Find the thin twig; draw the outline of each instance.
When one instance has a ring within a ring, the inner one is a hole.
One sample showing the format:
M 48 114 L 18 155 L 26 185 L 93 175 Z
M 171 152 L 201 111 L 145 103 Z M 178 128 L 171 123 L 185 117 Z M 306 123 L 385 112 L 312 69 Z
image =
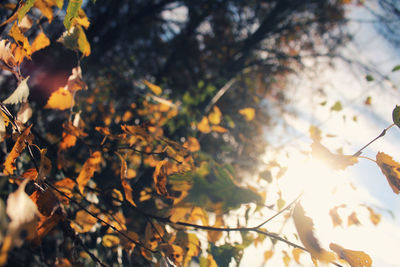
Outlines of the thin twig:
M 386 134 L 387 130 L 388 130 L 396 124 L 392 124 L 386 128 L 382 131 L 380 135 L 379 135 L 367 144 L 364 146 L 359 150 L 355 153 L 352 155 L 355 157 L 361 156 L 360 155 L 364 149 L 374 142 L 378 139 L 382 137 Z

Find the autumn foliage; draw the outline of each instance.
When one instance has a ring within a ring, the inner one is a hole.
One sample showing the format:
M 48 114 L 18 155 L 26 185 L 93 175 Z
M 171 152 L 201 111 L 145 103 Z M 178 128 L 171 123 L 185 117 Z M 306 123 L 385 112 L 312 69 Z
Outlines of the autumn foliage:
M 0 209 L 0 216 L 8 216 L 8 222 L 0 227 L 0 266 L 13 263 L 19 250 L 33 251 L 38 255 L 46 249 L 43 261 L 50 265 L 59 266 L 123 265 L 188 266 L 192 262 L 199 262 L 200 266 L 228 266 L 231 261 L 239 262 L 244 249 L 251 244 L 259 244 L 267 237 L 287 244 L 294 250 L 290 254 L 285 249 L 283 261 L 287 265 L 292 259 L 299 263 L 300 253 L 309 253 L 314 260 L 329 263 L 343 260 L 351 266 L 371 266 L 372 260 L 365 252 L 346 249 L 336 244 L 331 244 L 331 252 L 322 248 L 314 234 L 312 218 L 307 216 L 298 199 L 289 205 L 281 198 L 268 206 L 275 214 L 267 217 L 283 216 L 294 220 L 298 239 L 292 241 L 268 230 L 268 218 L 263 219 L 264 223 L 254 227 L 248 227 L 249 217 L 266 209 L 267 190 L 249 185 L 239 179 L 236 166 L 214 157 L 202 148 L 202 141 L 207 137 L 230 138 L 229 132 L 235 128 L 235 122 L 215 103 L 207 113 L 188 118 L 188 107 L 179 100 L 169 99 L 162 87 L 144 78 L 137 85 L 142 91 L 128 107 L 120 108 L 103 88 L 111 87 L 103 77 L 98 80 L 99 86 L 91 88 L 85 82 L 85 72 L 80 63 L 90 56 L 93 44 L 89 44 L 85 31 L 90 27 L 90 20 L 82 8 L 82 1 L 42 0 L 22 0 L 15 4 L 2 5 L 10 14 L 2 23 L 8 34 L 0 40 L 0 66 L 4 73 L 12 74 L 18 84 L 0 104 L 0 136 L 5 153 L 2 164 L 0 187 L 8 189 L 5 208 Z M 53 42 L 59 42 L 67 49 L 74 51 L 78 59 L 63 87 L 54 88 L 43 107 L 30 103 L 30 77 L 22 77 L 23 61 L 29 61 L 36 52 L 50 46 Z M 344 169 L 357 164 L 361 151 L 353 155 L 334 154 L 322 145 L 320 135 L 312 131 L 311 156 L 324 159 L 333 169 Z M 396 195 L 400 189 L 400 164 L 381 151 L 376 157 L 376 161 Z M 241 125 L 251 125 L 260 115 L 256 107 L 248 106 L 234 110 Z M 44 19 L 50 25 L 62 13 L 64 30 L 56 40 L 51 40 L 41 25 Z M 329 211 L 335 226 L 343 224 L 338 212 L 342 206 Z M 54 128 L 47 127 L 40 119 L 44 114 L 57 122 Z M 229 242 L 229 232 L 240 232 L 242 243 Z M 241 212 L 243 220 L 228 223 L 231 212 Z M 264 170 L 258 179 L 272 183 L 272 173 Z M 184 135 L 172 134 L 182 122 L 188 130 Z M 381 218 L 368 206 L 372 223 L 378 224 Z M 268 167 L 281 169 L 276 179 L 285 171 L 276 161 Z M 266 250 L 264 257 L 265 262 L 275 255 L 273 250 Z M 245 135 L 238 134 L 238 140 L 250 142 Z M 398 112 L 393 119 L 398 126 Z

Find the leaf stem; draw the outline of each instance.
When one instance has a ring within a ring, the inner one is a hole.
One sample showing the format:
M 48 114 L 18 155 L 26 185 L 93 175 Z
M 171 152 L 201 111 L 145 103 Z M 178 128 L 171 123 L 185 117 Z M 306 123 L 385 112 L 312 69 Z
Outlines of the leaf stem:
M 388 130 L 396 124 L 391 124 L 391 125 L 384 129 L 378 136 L 368 143 L 355 153 L 354 152 L 353 156 L 356 157 L 360 156 L 363 150 L 378 139 L 384 136 L 385 136 L 385 135 L 387 131 Z

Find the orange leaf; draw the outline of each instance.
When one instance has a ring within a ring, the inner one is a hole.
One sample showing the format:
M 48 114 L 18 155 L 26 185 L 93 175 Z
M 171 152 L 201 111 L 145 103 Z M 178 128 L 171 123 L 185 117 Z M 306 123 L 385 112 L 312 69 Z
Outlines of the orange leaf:
M 371 221 L 374 225 L 378 225 L 380 223 L 381 219 L 381 215 L 376 213 L 375 213 L 373 209 L 369 207 L 367 207 L 368 210 L 370 214 L 370 216 L 369 216 Z
M 50 45 L 50 41 L 46 35 L 42 32 L 40 32 L 36 37 L 32 44 L 32 53 L 33 53 L 46 47 Z
M 145 231 L 145 245 L 146 243 L 148 247 L 153 250 L 162 242 L 162 238 L 164 235 L 164 231 L 163 227 L 158 224 L 152 223 L 153 224 L 148 223 L 146 226 Z
M 303 244 L 313 257 L 324 262 L 329 262 L 333 260 L 334 256 L 332 253 L 325 250 L 320 246 L 319 242 L 314 235 L 313 230 L 313 222 L 311 218 L 305 215 L 305 212 L 303 208 L 300 203 L 297 203 L 293 211 L 293 219 L 300 239 Z
M 303 250 L 302 250 L 298 248 L 294 248 L 292 251 L 292 253 L 293 257 L 296 262 L 296 263 L 300 264 L 300 256 L 302 252 L 303 254 Z
M 15 161 L 20 155 L 25 148 L 26 146 L 26 141 L 29 145 L 32 141 L 33 137 L 30 133 L 30 132 L 32 125 L 27 128 L 24 131 L 18 138 L 13 148 L 10 153 L 7 157 L 4 163 L 4 174 L 8 175 L 12 175 L 13 174 L 15 169 L 16 169 L 15 165 Z
M 200 146 L 199 142 L 196 138 L 192 137 L 188 137 L 188 139 L 183 145 L 183 147 L 187 149 L 191 152 L 195 152 L 200 150 Z
M 35 0 L 34 6 L 41 11 L 42 14 L 48 19 L 49 23 L 51 23 L 53 18 L 53 6 L 57 6 L 56 1 L 42 0 Z
M 220 133 L 224 133 L 228 131 L 227 129 L 218 125 L 212 125 L 211 128 L 212 131 Z
M 340 258 L 345 260 L 349 263 L 351 267 L 371 267 L 372 265 L 372 260 L 369 255 L 361 251 L 357 251 L 345 249 L 342 247 L 334 243 L 330 243 L 330 249 L 334 251 Z
M 243 108 L 245 109 L 241 109 L 240 108 L 239 113 L 244 116 L 247 121 L 250 121 L 254 119 L 255 115 L 255 109 L 253 108 Z
M 329 212 L 330 217 L 331 215 L 332 222 L 334 227 L 339 226 L 341 226 L 343 221 L 342 220 L 339 215 L 337 211 L 340 206 L 339 206 L 332 208 Z
M 71 223 L 71 227 L 76 231 L 79 233 L 82 233 L 89 232 L 97 222 L 97 219 L 90 215 L 85 211 L 83 210 L 79 210 L 76 214 L 75 221 L 74 219 Z M 90 206 L 89 210 L 93 213 L 97 213 L 97 210 L 92 206 Z
M 84 164 L 81 170 L 77 179 L 77 181 L 79 188 L 80 192 L 83 193 L 84 189 L 84 188 L 88 182 L 92 177 L 96 171 L 98 171 L 102 159 L 101 152 L 99 151 L 95 151 L 97 152 L 92 153 L 90 157 Z
M 321 159 L 333 169 L 340 170 L 347 168 L 349 166 L 356 164 L 358 161 L 357 157 L 350 155 L 345 155 L 335 154 L 329 151 L 327 148 L 317 141 L 314 141 L 311 146 L 312 150 L 312 156 Z
M 376 156 L 376 162 L 385 176 L 386 176 L 388 182 L 392 189 L 395 194 L 399 194 L 400 192 L 400 164 L 392 159 L 390 156 L 382 152 L 378 152 Z
M 221 121 L 222 114 L 220 110 L 216 105 L 215 107 L 214 105 L 213 110 L 208 116 L 209 121 L 211 124 L 218 125 Z
M 197 127 L 199 131 L 206 134 L 211 132 L 211 130 L 207 117 L 203 116 L 202 120 L 197 124 Z
M 162 91 L 161 87 L 158 86 L 146 80 L 143 80 L 143 82 L 154 94 L 159 95 L 163 92 Z
M 60 144 L 59 145 L 59 149 L 61 150 L 65 150 L 71 147 L 75 146 L 77 139 L 77 137 L 73 135 L 69 134 L 65 132 L 63 132 L 62 135 L 62 140 Z
M 60 88 L 52 93 L 49 98 L 46 105 L 43 107 L 49 109 L 54 109 L 63 110 L 71 108 L 74 104 L 74 102 L 72 94 L 67 90 L 63 87 L 60 87 Z
M 104 235 L 102 239 L 102 243 L 104 247 L 114 247 L 118 245 L 120 241 L 119 237 L 114 235 L 113 235 L 108 234 Z
M 352 212 L 352 214 L 348 216 L 348 226 L 355 225 L 359 225 L 361 224 L 358 218 L 356 213 L 354 212 Z
M 114 153 L 120 158 L 121 162 L 121 172 L 120 170 L 121 183 L 124 190 L 126 200 L 136 207 L 136 205 L 134 201 L 133 202 L 132 193 L 133 191 L 127 179 L 127 174 L 128 174 L 127 170 L 128 170 L 126 161 L 125 160 L 122 156 L 122 155 L 117 152 Z
M 166 187 L 167 183 L 167 168 L 168 160 L 162 160 L 157 163 L 155 167 L 155 170 L 153 174 L 153 178 L 157 193 L 166 197 L 170 197 Z
M 72 191 L 76 183 L 72 179 L 68 178 L 65 178 L 61 180 L 56 182 L 54 185 L 59 191 L 63 192 L 66 196 L 71 197 L 72 197 Z M 66 197 L 57 192 L 55 193 L 58 198 L 64 205 L 68 205 L 69 203 L 69 199 Z

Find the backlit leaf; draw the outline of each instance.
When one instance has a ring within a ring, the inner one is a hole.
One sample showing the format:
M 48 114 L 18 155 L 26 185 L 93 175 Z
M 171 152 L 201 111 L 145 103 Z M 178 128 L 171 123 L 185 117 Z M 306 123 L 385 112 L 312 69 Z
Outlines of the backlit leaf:
M 72 20 L 77 17 L 79 13 L 79 9 L 80 9 L 82 4 L 82 0 L 69 0 L 67 8 L 65 17 L 63 22 L 66 29 L 69 30 L 71 26 Z
M 339 207 L 338 206 L 333 208 L 329 211 L 329 215 L 331 216 L 332 222 L 334 227 L 338 226 L 342 226 L 342 222 L 343 222 L 337 211 Z
M 72 94 L 67 90 L 63 87 L 60 87 L 58 90 L 53 92 L 50 96 L 44 108 L 51 109 L 65 110 L 71 108 L 74 104 L 74 102 Z
M 8 66 L 14 66 L 16 63 L 16 61 L 11 51 L 11 46 L 10 48 L 11 43 L 7 40 L 4 39 L 0 41 L 0 60 L 4 61 Z
M 372 265 L 372 260 L 369 255 L 365 253 L 362 251 L 357 251 L 345 249 L 342 247 L 334 243 L 330 243 L 330 249 L 334 251 L 340 258 L 345 260 L 349 263 L 351 267 L 371 267 Z
M 32 44 L 32 53 L 33 53 L 46 47 L 50 45 L 50 41 L 48 37 L 42 32 L 40 32 L 36 37 Z
M 291 259 L 287 252 L 285 251 L 283 251 L 283 255 L 282 260 L 285 266 L 286 267 L 288 267 L 290 263 Z
M 202 120 L 197 124 L 197 127 L 199 131 L 206 134 L 211 132 L 211 130 L 207 117 L 203 116 Z
M 14 91 L 7 99 L 2 102 L 5 104 L 16 104 L 24 102 L 27 102 L 29 94 L 29 88 L 27 82 L 29 78 L 29 75 L 28 77 L 21 81 L 17 88 Z
M 80 51 L 83 55 L 84 56 L 89 56 L 91 52 L 91 48 L 86 36 L 86 35 L 82 27 L 82 26 L 77 25 L 77 26 L 70 27 L 72 28 L 63 33 L 63 34 L 58 41 L 62 42 L 66 48 L 76 51 Z
M 23 102 L 21 105 L 19 110 L 17 114 L 17 120 L 24 124 L 31 118 L 32 114 L 32 109 L 29 104 L 28 102 Z
M 26 143 L 30 144 L 32 141 L 33 137 L 30 133 L 30 132 L 32 125 L 27 128 L 22 133 L 18 138 L 11 151 L 7 157 L 4 163 L 4 173 L 7 175 L 12 175 L 16 169 L 15 165 L 15 161 L 20 155 L 25 148 L 26 147 Z
M 370 220 L 375 226 L 379 224 L 381 220 L 381 215 L 375 212 L 372 208 L 368 207 L 367 208 L 370 214 L 369 219 L 370 217 Z
M 271 250 L 267 250 L 269 251 L 264 252 L 264 263 L 265 263 L 270 259 L 271 259 L 274 254 L 275 253 Z
M 119 237 L 114 235 L 113 235 L 108 234 L 104 235 L 102 239 L 102 243 L 104 247 L 114 247 L 118 245 L 120 241 Z
M 341 111 L 343 109 L 342 105 L 340 101 L 336 101 L 334 105 L 332 106 L 330 110 L 333 111 Z
M 54 16 L 53 11 L 53 7 L 55 6 L 59 6 L 59 3 L 57 3 L 57 0 L 35 0 L 34 6 L 41 11 L 42 15 L 48 19 L 49 23 L 51 23 Z
M 292 253 L 293 257 L 296 262 L 296 263 L 300 264 L 300 256 L 304 251 L 298 248 L 294 248 L 292 251 Z
M 192 137 L 188 137 L 188 139 L 183 145 L 183 147 L 187 149 L 191 152 L 195 152 L 200 150 L 200 146 L 199 142 L 196 138 Z
M 334 255 L 321 247 L 313 232 L 314 228 L 313 222 L 311 218 L 305 215 L 305 212 L 303 208 L 300 203 L 297 203 L 293 211 L 293 218 L 299 237 L 305 248 L 309 251 L 312 256 L 321 261 L 325 262 L 329 262 L 334 259 Z
M 393 123 L 399 127 L 400 127 L 400 106 L 396 105 L 396 107 L 394 108 L 392 113 Z
M 143 80 L 143 84 L 144 82 L 145 84 L 154 94 L 159 95 L 163 92 L 162 91 L 161 87 L 158 86 L 146 80 Z
M 91 231 L 94 226 L 97 222 L 97 219 L 90 215 L 85 211 L 84 210 L 80 210 L 76 213 L 75 220 L 71 221 L 71 227 L 76 231 L 79 233 L 85 233 Z M 90 206 L 89 211 L 96 214 L 97 210 L 92 206 Z
M 392 159 L 390 156 L 382 152 L 378 152 L 376 156 L 376 162 L 385 176 L 394 193 L 399 194 L 400 192 L 400 164 Z
M 88 182 L 93 176 L 96 171 L 98 171 L 100 164 L 102 160 L 101 152 L 100 151 L 96 151 L 91 154 L 91 155 L 89 159 L 85 162 L 76 180 L 78 184 L 80 192 L 83 193 L 85 187 Z
M 58 190 L 62 192 L 67 196 L 67 197 L 59 193 L 57 192 L 55 192 L 55 193 L 58 198 L 64 205 L 68 205 L 70 200 L 67 198 L 68 197 L 73 197 L 72 196 L 73 194 L 72 192 L 76 182 L 69 178 L 65 178 L 61 180 L 56 182 L 54 185 Z
M 6 211 L 11 221 L 8 227 L 10 234 L 12 238 L 13 245 L 18 246 L 22 245 L 23 241 L 20 234 L 22 232 L 26 233 L 28 239 L 32 239 L 36 234 L 36 224 L 38 220 L 39 216 L 39 212 L 35 204 L 29 197 L 25 192 L 25 188 L 29 180 L 25 179 L 20 185 L 16 191 L 10 194 L 7 200 L 7 206 Z
M 255 109 L 253 108 L 244 108 L 239 110 L 239 114 L 243 115 L 247 121 L 250 121 L 254 119 L 255 115 Z
M 335 154 L 331 152 L 324 146 L 320 143 L 316 141 L 314 141 L 311 146 L 312 150 L 312 153 L 311 151 L 312 156 L 322 160 L 329 166 L 333 169 L 340 170 L 347 168 L 349 166 L 353 165 L 358 162 L 358 161 L 357 157 L 349 155 L 345 155 Z
M 217 106 L 213 106 L 213 110 L 212 111 L 208 116 L 208 118 L 210 123 L 216 125 L 220 124 L 221 120 L 222 114 L 220 110 Z
M 224 133 L 228 131 L 226 128 L 222 127 L 219 125 L 213 125 L 212 124 L 211 129 L 213 132 Z
M 136 206 L 136 203 L 133 201 L 132 194 L 133 191 L 127 179 L 128 170 L 126 161 L 125 160 L 122 155 L 116 152 L 114 153 L 120 158 L 121 162 L 121 169 L 120 171 L 121 183 L 124 190 L 126 200 L 132 204 L 134 206 Z
M 359 225 L 361 224 L 358 218 L 356 213 L 354 212 L 352 212 L 348 217 L 348 226 L 355 225 Z

